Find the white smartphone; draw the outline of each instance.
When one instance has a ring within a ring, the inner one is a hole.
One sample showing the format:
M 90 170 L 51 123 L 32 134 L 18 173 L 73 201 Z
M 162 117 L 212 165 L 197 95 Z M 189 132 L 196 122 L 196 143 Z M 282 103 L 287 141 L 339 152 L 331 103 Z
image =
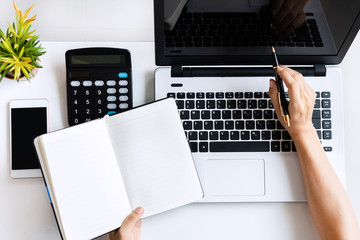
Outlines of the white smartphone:
M 34 141 L 34 138 L 49 131 L 48 106 L 48 100 L 44 99 L 26 99 L 22 100 L 13 100 L 9 102 L 10 130 L 10 176 L 13 178 L 25 178 L 42 177 L 42 176 L 33 141 Z

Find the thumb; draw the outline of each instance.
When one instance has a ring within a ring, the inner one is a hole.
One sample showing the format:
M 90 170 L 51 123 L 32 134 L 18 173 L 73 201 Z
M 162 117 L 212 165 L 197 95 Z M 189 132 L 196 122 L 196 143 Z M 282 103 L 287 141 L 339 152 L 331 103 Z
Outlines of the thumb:
M 278 116 L 281 116 L 279 105 L 277 91 L 278 93 L 277 86 L 276 82 L 272 79 L 270 79 L 269 85 L 269 94 L 271 101 Z
M 133 227 L 134 227 L 138 220 L 140 220 L 140 219 L 144 212 L 144 209 L 141 207 L 139 207 L 134 210 L 133 211 L 131 214 L 126 217 L 121 226 L 121 230 L 125 232 L 130 231 L 131 231 Z

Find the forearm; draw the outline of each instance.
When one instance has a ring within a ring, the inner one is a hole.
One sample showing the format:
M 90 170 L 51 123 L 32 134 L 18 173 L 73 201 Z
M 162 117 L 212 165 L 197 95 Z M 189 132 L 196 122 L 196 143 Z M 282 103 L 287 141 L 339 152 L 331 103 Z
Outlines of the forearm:
M 360 239 L 359 227 L 355 215 L 348 198 L 342 185 L 332 167 L 325 153 L 322 148 L 321 144 L 314 129 L 310 129 L 293 138 L 296 146 L 303 174 L 306 190 L 308 202 L 313 218 L 322 239 Z

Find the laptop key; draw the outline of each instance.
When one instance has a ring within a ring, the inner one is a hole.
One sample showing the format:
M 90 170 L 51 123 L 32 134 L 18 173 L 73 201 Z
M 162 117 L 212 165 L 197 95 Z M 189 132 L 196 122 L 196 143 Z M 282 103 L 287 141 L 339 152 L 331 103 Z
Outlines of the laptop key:
M 231 111 L 229 110 L 222 110 L 222 119 L 231 119 Z
M 210 132 L 209 136 L 210 140 L 218 140 L 219 139 L 218 132 L 216 131 L 210 131 Z
M 241 110 L 234 110 L 232 111 L 233 115 L 233 119 L 241 119 Z
M 271 132 L 269 131 L 262 131 L 262 140 L 270 140 L 271 138 Z
M 185 99 L 185 93 L 183 92 L 179 92 L 181 93 L 177 93 L 177 98 L 180 99 Z
M 280 152 L 280 141 L 272 141 L 271 144 L 271 151 L 274 152 Z
M 332 132 L 329 130 L 324 130 L 323 133 L 323 138 L 324 140 L 328 140 L 332 139 Z
M 247 105 L 246 107 L 246 100 L 238 100 L 238 108 L 241 109 L 246 109 Z
M 208 143 L 206 142 L 200 142 L 199 145 L 199 152 L 208 152 Z
M 251 92 L 245 92 L 245 98 L 253 98 L 253 93 Z
M 239 131 L 231 131 L 230 134 L 230 140 L 239 140 L 240 138 Z
M 227 108 L 230 109 L 235 109 L 236 107 L 236 100 L 227 100 Z
M 221 112 L 218 110 L 213 110 L 212 113 L 212 119 L 221 119 Z
M 257 100 L 248 100 L 248 108 L 251 109 L 256 109 L 257 107 Z
M 183 110 L 185 111 L 180 111 L 180 117 L 182 120 L 186 120 L 190 118 L 189 115 L 190 117 L 189 111 Z
M 215 100 L 207 100 L 206 103 L 206 108 L 209 109 L 215 109 Z
M 250 110 L 244 110 L 243 113 L 243 118 L 246 119 L 252 119 L 252 111 Z
M 207 130 L 212 130 L 213 128 L 213 121 L 204 121 L 204 129 Z
M 245 121 L 235 121 L 235 129 L 242 130 L 240 129 L 244 129 L 245 126 L 243 125 L 245 125 L 244 122 Z
M 183 126 L 184 130 L 192 130 L 192 122 L 190 121 L 183 121 Z
M 198 133 L 195 131 L 190 131 L 188 134 L 188 139 L 191 140 L 198 140 Z
M 188 109 L 194 109 L 195 108 L 195 104 L 194 100 L 186 100 L 185 103 L 185 108 Z
M 321 123 L 320 119 L 312 119 L 313 127 L 314 125 L 315 129 L 321 129 Z
M 200 131 L 199 134 L 199 140 L 208 140 L 208 132 L 206 131 Z
M 208 98 L 213 99 L 215 96 L 216 95 L 212 92 L 207 92 L 206 94 L 206 98 Z
M 224 98 L 224 93 L 222 92 L 217 92 L 216 94 L 216 98 Z
M 251 131 L 251 139 L 254 140 L 260 140 L 261 135 L 260 131 Z
M 180 109 L 184 109 L 184 100 L 176 100 L 177 108 Z
M 322 98 L 330 98 L 331 95 L 330 92 L 322 92 L 321 95 Z
M 210 119 L 210 111 L 208 110 L 205 110 L 201 111 L 201 119 Z
M 194 130 L 202 130 L 203 128 L 203 122 L 201 121 L 194 121 Z
M 222 121 L 215 121 L 215 128 L 216 130 L 220 130 L 224 129 L 224 122 Z
M 229 132 L 227 131 L 221 131 L 220 134 L 220 140 L 229 140 Z
M 241 131 L 241 140 L 250 140 L 250 131 Z
M 191 113 L 191 119 L 200 119 L 200 111 L 196 110 L 192 110 Z
M 331 110 L 322 110 L 322 118 L 327 119 L 331 118 Z
M 197 142 L 191 142 L 189 143 L 191 151 L 192 152 L 198 152 L 198 146 Z
M 315 119 L 320 119 L 321 117 L 320 110 L 313 110 L 312 118 Z
M 272 139 L 275 140 L 280 140 L 281 138 L 281 131 L 272 131 Z
M 189 92 L 186 94 L 187 98 L 192 99 L 196 98 L 195 97 L 195 93 L 193 92 Z
M 281 146 L 282 153 L 283 152 L 290 152 L 291 150 L 291 142 L 289 141 L 282 141 Z
M 220 109 L 225 109 L 226 107 L 226 101 L 224 100 L 217 100 L 217 108 Z
M 205 100 L 197 100 L 196 103 L 196 109 L 205 109 Z
M 262 141 L 242 142 L 237 142 L 227 141 L 225 142 L 211 142 L 210 145 L 210 152 L 269 152 L 270 150 L 270 145 L 268 141 Z

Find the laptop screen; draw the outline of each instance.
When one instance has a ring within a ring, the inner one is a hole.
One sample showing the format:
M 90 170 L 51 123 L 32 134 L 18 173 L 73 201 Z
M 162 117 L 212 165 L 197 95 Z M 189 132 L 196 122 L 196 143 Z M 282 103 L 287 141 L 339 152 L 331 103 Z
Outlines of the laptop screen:
M 275 47 L 280 60 L 284 64 L 299 64 L 303 65 L 318 64 L 337 64 L 341 62 L 359 29 L 360 23 L 360 0 L 354 0 L 256 0 L 154 0 L 156 65 L 271 65 L 271 46 Z

